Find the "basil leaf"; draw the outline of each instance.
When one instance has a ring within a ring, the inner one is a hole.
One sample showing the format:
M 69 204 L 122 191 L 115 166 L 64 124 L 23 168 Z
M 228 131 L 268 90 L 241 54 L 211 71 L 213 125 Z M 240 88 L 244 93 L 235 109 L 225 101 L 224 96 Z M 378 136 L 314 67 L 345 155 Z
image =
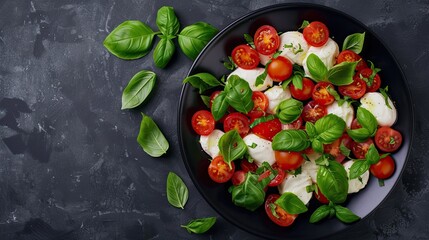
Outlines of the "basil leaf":
M 253 38 L 252 36 L 248 34 L 244 34 L 244 39 L 246 40 L 247 44 L 249 44 L 252 48 L 256 48 L 255 47 L 254 43 Z
M 211 99 L 210 101 L 210 96 L 202 95 L 200 95 L 201 98 L 203 102 L 207 108 L 210 108 L 210 103 Z
M 333 114 L 329 114 L 325 116 L 316 121 L 315 126 L 316 130 L 318 134 L 317 139 L 319 139 L 322 143 L 327 144 L 329 144 L 341 137 L 346 127 L 345 121 L 341 118 Z
M 181 49 L 186 56 L 193 60 L 195 60 L 198 55 L 206 45 L 219 31 L 211 25 L 203 22 L 198 22 L 188 26 L 183 29 L 178 36 L 178 42 Z
M 371 144 L 365 156 L 366 161 L 370 164 L 375 164 L 379 162 L 380 158 L 380 156 L 374 144 Z
M 225 89 L 227 93 L 227 100 L 230 105 L 236 110 L 243 113 L 247 113 L 253 109 L 254 105 L 252 98 L 252 91 L 249 85 L 249 83 L 236 75 L 231 75 L 228 79 Z
M 363 160 L 355 160 L 350 168 L 349 175 L 350 173 L 350 179 L 354 179 L 359 177 L 363 174 L 370 168 L 370 164 L 367 161 Z
M 342 154 L 347 157 L 349 157 L 351 152 L 351 150 L 344 145 L 343 141 L 342 140 L 339 148 L 339 149 Z
M 389 101 L 389 97 L 387 93 L 388 91 L 388 87 L 387 85 L 384 89 L 382 88 L 379 89 L 380 92 L 384 98 L 386 106 L 390 109 L 392 109 L 392 107 L 390 105 Z
M 311 144 L 312 147 L 314 151 L 318 152 L 319 153 L 323 153 L 324 151 L 323 145 L 322 142 L 317 139 L 314 139 Z
M 147 25 L 139 21 L 131 20 L 122 23 L 113 30 L 106 38 L 103 43 L 103 44 L 108 51 L 119 58 L 128 60 L 141 58 L 149 53 L 152 47 L 153 39 L 155 34 L 151 28 Z
M 146 115 L 142 114 L 143 117 L 141 122 L 140 129 L 137 139 L 138 143 L 143 149 L 146 153 L 153 157 L 158 157 L 166 153 L 169 148 L 169 143 L 156 124 L 151 118 Z
M 329 160 L 333 160 L 333 159 L 332 155 L 328 154 L 324 154 L 326 153 L 323 154 L 315 161 L 316 165 L 323 166 L 321 165 L 325 166 L 329 166 Z
M 347 223 L 351 223 L 356 221 L 360 219 L 360 217 L 356 215 L 350 210 L 348 208 L 337 205 L 334 206 L 335 210 L 335 216 L 341 221 Z
M 355 73 L 355 69 L 358 62 L 343 62 L 334 66 L 328 71 L 327 76 L 328 80 L 334 85 L 338 86 L 347 85 L 351 84 L 353 81 L 353 77 Z
M 348 129 L 347 132 L 348 134 L 354 141 L 359 142 L 364 142 L 369 138 L 371 134 L 368 130 L 369 129 L 364 128 L 360 128 L 358 129 L 354 129 L 352 130 Z
M 229 105 L 226 98 L 226 93 L 223 91 L 215 97 L 212 104 L 211 111 L 215 120 L 217 121 L 223 117 L 227 111 Z
M 299 29 L 298 30 L 304 29 L 306 27 L 310 24 L 310 22 L 306 20 L 304 20 L 301 25 Z
M 348 182 L 347 173 L 345 169 L 341 164 L 334 160 L 329 160 L 329 165 L 327 166 L 321 165 L 317 173 L 317 183 L 320 190 L 326 198 L 334 203 L 342 203 L 346 200 L 348 192 Z
M 304 130 L 288 129 L 290 130 L 283 130 L 276 134 L 273 139 L 272 144 L 272 148 L 273 150 L 282 151 L 302 151 L 309 147 L 310 146 L 310 142 L 306 133 Z
M 185 228 L 189 233 L 193 233 L 200 234 L 207 232 L 216 222 L 216 217 L 208 217 L 210 218 L 205 218 L 195 219 L 191 221 L 186 225 L 181 225 L 181 227 Z
M 275 203 L 287 212 L 291 214 L 298 214 L 306 212 L 308 209 L 304 203 L 293 193 L 289 192 L 284 192 L 275 202 Z
M 358 54 L 362 51 L 363 46 L 365 37 L 365 32 L 361 33 L 355 33 L 350 35 L 345 38 L 342 48 L 343 52 L 345 50 L 350 50 Z
M 307 132 L 307 133 L 310 138 L 311 139 L 315 138 L 317 136 L 317 132 L 315 127 L 313 123 L 311 122 L 306 122 L 305 128 Z
M 237 67 L 233 61 L 230 55 L 229 57 L 228 55 L 228 59 L 223 61 L 222 62 L 225 68 L 232 71 L 236 69 Z
M 300 90 L 302 90 L 303 86 L 303 80 L 302 82 L 303 77 L 299 75 L 294 75 L 291 77 L 292 83 L 294 86 L 296 88 Z
M 377 128 L 378 124 L 376 119 L 373 114 L 366 109 L 362 107 L 358 107 L 357 112 L 357 120 L 362 127 L 362 128 L 366 128 L 370 134 L 369 137 L 370 137 L 374 136 L 377 130 Z
M 332 208 L 327 205 L 323 205 L 319 207 L 312 213 L 312 214 L 309 221 L 311 223 L 315 223 L 320 221 L 325 218 L 329 216 L 330 210 Z
M 378 179 L 378 182 L 380 187 L 384 187 L 385 186 L 384 181 L 384 179 Z
M 259 75 L 257 77 L 255 81 L 255 86 L 258 87 L 258 86 L 263 84 L 264 83 L 266 78 L 267 78 L 268 73 L 267 72 L 267 68 L 269 64 L 270 63 L 267 63 L 265 68 L 264 71 L 265 72 L 263 72 Z
M 194 88 L 198 88 L 200 94 L 207 90 L 217 86 L 219 86 L 223 84 L 217 80 L 216 77 L 209 73 L 199 73 L 189 76 L 183 80 L 183 84 L 188 83 L 190 83 Z
M 219 141 L 219 149 L 221 154 L 224 158 L 224 160 L 229 166 L 231 169 L 231 162 L 237 159 L 239 159 L 243 157 L 247 151 L 247 146 L 241 137 L 238 133 L 237 130 L 233 129 L 234 130 L 229 131 L 222 135 L 222 136 Z
M 326 80 L 326 78 L 328 73 L 328 69 L 327 68 L 318 56 L 313 53 L 311 53 L 307 58 L 306 64 L 307 62 L 307 67 L 312 77 L 316 82 Z
M 283 100 L 278 106 L 276 111 L 276 115 L 282 123 L 286 124 L 291 123 L 296 120 L 298 119 L 302 112 L 303 108 L 303 103 L 300 101 L 296 100 L 292 98 L 288 98 L 290 99 Z
M 155 84 L 156 79 L 156 75 L 154 72 L 143 70 L 133 76 L 124 90 L 122 94 L 122 105 L 121 109 L 130 109 L 139 106 L 148 96 L 152 90 Z
M 270 179 L 266 178 L 264 179 L 266 184 L 261 184 L 258 180 L 258 175 L 248 172 L 246 175 L 245 181 L 241 184 L 237 186 L 233 186 L 231 193 L 232 195 L 232 201 L 235 205 L 246 208 L 251 211 L 254 211 L 264 203 L 265 199 L 265 194 L 264 187 L 269 183 Z
M 292 81 L 292 78 L 289 78 L 289 79 L 282 82 L 281 85 L 284 91 L 285 90 L 286 90 L 288 86 Z
M 278 219 L 281 217 L 277 214 L 276 210 L 277 206 L 273 203 L 271 203 L 267 206 L 269 206 L 270 211 L 272 215 Z
M 177 175 L 173 172 L 169 172 L 168 176 L 167 177 L 167 185 L 166 187 L 167 199 L 170 204 L 175 207 L 183 209 L 187 202 L 189 193 L 188 194 L 188 189 L 182 179 Z
M 252 128 L 256 126 L 261 123 L 273 120 L 275 119 L 275 116 L 273 115 L 267 115 L 269 116 L 264 116 L 256 119 L 250 124 L 250 128 Z
M 163 36 L 158 36 L 161 38 L 154 50 L 153 55 L 153 59 L 156 66 L 160 68 L 165 68 L 171 59 L 175 51 L 175 47 L 173 42 L 170 38 Z
M 174 11 L 173 7 L 167 6 L 163 6 L 158 10 L 157 14 L 156 23 L 159 29 L 163 35 L 168 36 L 175 36 L 179 32 L 180 24 L 174 12 Z

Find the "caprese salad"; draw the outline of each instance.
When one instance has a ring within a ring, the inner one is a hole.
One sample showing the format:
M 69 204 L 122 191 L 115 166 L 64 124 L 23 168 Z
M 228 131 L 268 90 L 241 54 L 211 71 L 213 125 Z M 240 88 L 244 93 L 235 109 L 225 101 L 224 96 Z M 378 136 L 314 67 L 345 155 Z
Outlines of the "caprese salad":
M 312 223 L 334 216 L 346 223 L 357 221 L 359 217 L 342 205 L 350 194 L 357 193 L 367 185 L 371 175 L 378 179 L 380 185 L 395 172 L 395 161 L 389 154 L 398 150 L 402 142 L 402 134 L 392 127 L 397 119 L 397 112 L 394 104 L 387 93 L 388 87 L 381 88 L 382 79 L 373 63 L 365 60 L 360 56 L 364 43 L 365 33 L 354 33 L 344 39 L 341 52 L 337 42 L 330 38 L 329 30 L 324 23 L 304 21 L 299 30 L 280 33 L 273 26 L 265 25 L 258 28 L 253 37 L 245 33 L 246 44 L 235 46 L 225 66 L 233 72 L 219 79 L 209 73 L 200 73 L 187 77 L 184 81 L 198 89 L 208 109 L 196 111 L 192 118 L 192 127 L 200 137 L 199 141 L 203 150 L 211 157 L 207 175 L 217 183 L 232 183 L 229 191 L 234 204 L 252 211 L 264 206 L 269 219 L 281 226 L 290 226 L 299 214 L 307 211 L 310 200 L 315 197 L 322 205 L 313 212 L 310 219 Z

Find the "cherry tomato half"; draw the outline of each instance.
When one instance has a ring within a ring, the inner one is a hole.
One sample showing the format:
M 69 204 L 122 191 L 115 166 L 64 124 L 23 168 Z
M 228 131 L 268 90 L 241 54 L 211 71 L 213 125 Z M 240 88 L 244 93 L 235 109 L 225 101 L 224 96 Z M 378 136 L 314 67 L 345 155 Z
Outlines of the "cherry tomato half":
M 325 82 L 318 82 L 313 89 L 312 94 L 312 96 L 313 100 L 322 105 L 326 106 L 332 104 L 335 100 L 334 96 L 329 93 L 327 88 L 335 89 L 333 85 L 331 83 Z
M 208 135 L 213 132 L 213 131 L 215 127 L 215 121 L 212 114 L 209 111 L 205 110 L 202 110 L 195 112 L 192 118 L 192 126 L 195 132 L 200 135 Z
M 280 38 L 275 28 L 271 26 L 267 25 L 262 25 L 264 26 L 259 27 L 256 32 L 254 36 L 254 42 L 257 53 L 258 52 L 264 55 L 269 55 L 276 52 L 279 47 L 280 43 Z
M 298 89 L 293 83 L 290 85 L 290 91 L 292 96 L 296 99 L 303 101 L 307 100 L 312 97 L 312 92 L 314 88 L 315 85 L 312 80 L 311 80 L 307 78 L 304 78 L 302 79 L 303 85 L 302 89 Z
M 367 83 L 367 92 L 374 92 L 378 90 L 380 88 L 381 84 L 381 80 L 378 74 L 375 74 L 374 78 L 373 79 L 372 85 L 370 87 Z M 354 77 L 354 79 L 357 78 L 359 78 L 363 80 L 365 77 L 365 79 L 369 79 L 373 72 L 374 71 L 370 68 L 364 68 L 356 73 Z
M 276 204 L 275 205 L 275 201 L 280 197 L 278 194 L 272 194 L 267 197 L 265 204 L 265 210 L 267 214 L 270 219 L 271 220 L 278 225 L 284 227 L 290 226 L 294 221 L 298 215 L 296 214 L 290 214 L 286 212 L 286 211 Z
M 230 180 L 234 173 L 235 169 L 235 167 L 234 162 L 231 162 L 231 169 L 229 166 L 224 160 L 222 156 L 216 156 L 211 162 L 208 168 L 208 173 L 211 179 L 216 182 L 219 183 L 224 183 Z
M 309 101 L 304 107 L 302 115 L 304 121 L 309 122 L 315 123 L 316 121 L 326 115 L 327 115 L 327 110 L 326 106 L 321 105 L 317 103 L 314 101 Z
M 252 132 L 260 137 L 270 141 L 272 141 L 273 137 L 279 132 L 282 130 L 282 125 L 279 119 L 275 119 L 265 122 L 263 122 L 257 125 L 252 128 Z
M 371 165 L 370 170 L 370 171 L 372 174 L 373 175 L 379 179 L 386 179 L 390 177 L 391 177 L 394 172 L 395 168 L 395 163 L 392 157 L 391 156 L 387 156 L 381 159 L 380 159 L 378 163 Z
M 304 161 L 304 159 L 301 153 L 300 152 L 286 151 L 274 151 L 275 155 L 275 159 L 277 164 L 281 169 L 286 170 L 295 170 L 301 166 Z
M 401 146 L 402 142 L 402 137 L 401 133 L 389 127 L 380 127 L 377 131 L 375 137 L 375 143 L 378 149 L 379 149 L 385 152 L 393 152 L 395 151 Z
M 351 148 L 353 140 L 349 137 L 347 133 L 344 133 L 341 137 L 330 144 L 324 145 L 324 152 L 327 153 L 328 153 L 335 157 L 336 161 L 338 161 L 340 164 L 345 158 L 345 157 L 340 150 L 341 143 L 346 147 L 349 149 Z
M 238 170 L 237 172 L 236 170 L 232 176 L 231 181 L 233 185 L 237 186 L 244 182 L 246 178 L 246 172 L 245 172 L 242 170 Z
M 329 38 L 329 31 L 326 25 L 321 22 L 317 21 L 312 21 L 308 26 L 304 28 L 303 33 L 304 38 L 310 46 L 319 47 L 323 46 L 328 40 Z
M 352 83 L 348 85 L 340 86 L 338 88 L 339 92 L 344 96 L 347 96 L 353 99 L 360 99 L 366 92 L 367 85 L 363 80 L 358 77 L 355 76 Z
M 292 123 L 286 124 L 282 124 L 282 130 L 295 129 L 302 129 L 304 127 L 303 120 L 301 116 L 299 116 L 297 120 L 293 121 Z
M 252 94 L 252 100 L 254 104 L 254 106 L 252 110 L 247 114 L 250 118 L 257 118 L 261 117 L 265 115 L 269 105 L 269 101 L 266 95 L 262 92 L 258 91 L 254 91 Z
M 253 69 L 257 67 L 260 61 L 259 55 L 258 54 L 256 50 L 247 45 L 243 44 L 234 48 L 232 52 L 232 56 L 231 56 L 235 64 L 239 67 L 245 69 Z
M 243 137 L 248 134 L 248 133 L 250 129 L 249 124 L 249 120 L 246 116 L 241 113 L 237 112 L 235 112 L 227 115 L 224 121 L 224 131 L 227 132 L 235 128 L 242 138 Z
M 274 187 L 280 185 L 283 181 L 286 176 L 286 172 L 282 169 L 276 164 L 274 164 L 273 163 L 272 168 L 277 171 L 277 175 L 269 182 L 268 186 L 270 187 Z M 270 170 L 267 170 L 259 176 L 258 181 L 260 181 L 270 176 L 271 172 Z
M 338 64 L 344 62 L 352 62 L 359 61 L 357 65 L 356 66 L 355 70 L 358 71 L 365 68 L 369 68 L 368 67 L 366 63 L 361 57 L 361 56 L 350 50 L 345 50 L 341 52 L 338 54 L 336 62 Z
M 326 198 L 325 194 L 324 196 L 323 194 L 318 187 L 316 188 L 318 188 L 317 191 L 314 191 L 314 195 L 319 202 L 323 204 L 328 204 L 329 202 L 330 201 Z
M 357 159 L 364 159 L 366 154 L 367 153 L 370 146 L 371 145 L 373 144 L 373 141 L 370 137 L 367 141 L 360 143 L 353 141 L 352 144 L 352 151 L 354 155 Z
M 362 128 L 362 127 L 358 121 L 357 122 L 357 118 L 356 118 L 352 121 L 351 128 L 352 129 L 357 129 Z
M 247 173 L 247 172 L 251 171 L 249 172 L 254 172 L 256 171 L 258 167 L 254 162 L 250 163 L 248 160 L 244 159 L 243 158 L 240 162 L 240 164 L 241 170 L 242 170 Z
M 287 79 L 292 75 L 293 71 L 293 66 L 291 62 L 286 58 L 282 56 L 278 56 L 278 57 L 272 60 L 269 64 L 267 68 L 267 72 L 270 77 L 273 81 L 277 82 L 281 82 Z

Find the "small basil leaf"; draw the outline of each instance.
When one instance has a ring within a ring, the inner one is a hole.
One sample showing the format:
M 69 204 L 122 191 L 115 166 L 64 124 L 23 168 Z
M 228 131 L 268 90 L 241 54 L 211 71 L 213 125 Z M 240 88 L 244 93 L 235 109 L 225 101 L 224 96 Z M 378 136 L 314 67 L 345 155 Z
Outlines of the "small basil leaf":
M 251 211 L 255 211 L 258 208 L 264 203 L 265 198 L 265 194 L 264 187 L 270 182 L 269 178 L 265 178 L 263 183 L 258 181 L 258 175 L 248 172 L 245 180 L 242 184 L 233 187 L 231 192 L 232 196 L 232 202 L 237 206 L 243 207 Z
M 211 111 L 215 120 L 217 121 L 221 119 L 225 114 L 226 113 L 229 106 L 229 105 L 226 98 L 226 93 L 223 91 L 215 97 L 212 104 Z
M 247 44 L 248 44 L 253 48 L 255 48 L 254 41 L 253 42 L 253 37 L 246 33 L 245 35 L 244 33 L 244 39 L 246 40 Z
M 364 128 L 360 128 L 358 129 L 354 129 L 352 130 L 348 129 L 347 132 L 348 134 L 354 141 L 359 142 L 365 142 L 371 135 L 371 133 L 367 130 L 369 129 Z
M 341 164 L 334 160 L 329 160 L 329 166 L 320 166 L 317 175 L 317 183 L 321 192 L 326 196 L 326 198 L 334 203 L 342 203 L 346 200 L 348 192 L 348 182 L 347 173 L 345 169 Z
M 193 60 L 195 60 L 198 55 L 201 51 L 206 45 L 219 31 L 211 25 L 203 22 L 198 22 L 188 26 L 183 29 L 178 36 L 178 42 L 181 49 L 186 56 Z
M 285 90 L 286 90 L 288 86 L 292 81 L 292 78 L 289 78 L 289 79 L 282 82 L 281 85 L 284 91 Z
M 310 138 L 311 139 L 315 138 L 317 136 L 317 132 L 315 127 L 313 123 L 309 122 L 306 122 L 305 128 L 307 132 L 307 133 Z
M 170 39 L 166 37 L 162 36 L 160 36 L 160 40 L 155 48 L 154 52 L 153 53 L 153 59 L 156 66 L 160 68 L 165 68 L 170 61 L 175 51 L 175 47 L 173 41 Z
M 273 115 L 267 115 L 269 116 L 264 116 L 256 119 L 250 124 L 250 128 L 252 128 L 256 126 L 261 123 L 273 120 L 275 119 L 275 116 Z
M 284 100 L 278 105 L 276 112 L 276 114 L 280 121 L 285 124 L 291 123 L 296 120 L 298 119 L 302 112 L 303 108 L 303 103 L 300 101 L 291 98 Z
M 201 98 L 203 102 L 207 108 L 210 108 L 210 103 L 211 99 L 210 101 L 210 96 L 202 95 L 200 95 Z
M 237 67 L 233 61 L 230 55 L 229 57 L 228 55 L 228 59 L 223 61 L 222 62 L 225 68 L 232 71 L 236 69 Z
M 283 130 L 276 134 L 273 139 L 272 144 L 272 146 L 273 150 L 282 151 L 302 151 L 309 147 L 310 146 L 310 142 L 306 133 L 304 130 L 288 129 L 290 130 Z
M 311 223 L 315 223 L 321 221 L 323 219 L 328 217 L 331 209 L 328 205 L 323 205 L 319 207 L 312 213 L 312 214 L 309 221 Z
M 333 160 L 332 157 L 332 155 L 328 154 L 323 154 L 317 159 L 316 159 L 315 163 L 320 166 L 324 165 L 325 166 L 329 166 L 329 160 Z
M 200 93 L 200 94 L 211 88 L 222 85 L 222 83 L 217 80 L 216 77 L 209 73 L 200 73 L 189 76 L 183 80 L 183 83 L 190 83 L 194 88 L 198 88 Z
M 179 32 L 180 24 L 174 12 L 174 11 L 173 7 L 167 6 L 163 6 L 158 10 L 157 14 L 156 23 L 159 29 L 163 35 L 168 36 L 174 36 Z
M 159 157 L 166 153 L 169 148 L 169 143 L 156 124 L 151 118 L 147 116 L 142 114 L 143 116 L 140 127 L 140 130 L 138 135 L 137 140 L 139 144 L 143 149 L 146 153 L 153 157 Z
M 355 69 L 358 62 L 343 62 L 334 66 L 328 71 L 327 76 L 328 80 L 334 85 L 338 86 L 347 85 L 351 84 L 353 81 L 353 77 L 355 73 Z
M 292 83 L 294 86 L 296 88 L 300 90 L 302 90 L 303 86 L 303 80 L 302 82 L 303 77 L 299 75 L 294 75 L 291 77 Z
M 317 139 L 314 139 L 311 144 L 312 147 L 314 151 L 318 152 L 319 153 L 323 153 L 323 151 L 324 151 L 322 142 Z
M 254 105 L 252 98 L 252 91 L 249 85 L 249 83 L 236 75 L 233 75 L 228 78 L 227 86 L 226 84 L 225 90 L 227 93 L 227 100 L 230 105 L 236 110 L 243 113 L 247 113 L 253 109 Z
M 362 51 L 363 46 L 365 37 L 365 32 L 361 33 L 355 33 L 350 35 L 345 38 L 342 48 L 343 52 L 345 50 L 350 50 L 358 54 Z
M 243 157 L 247 151 L 247 146 L 236 130 L 232 130 L 227 132 L 228 133 L 223 134 L 219 141 L 219 149 L 221 154 L 224 158 L 224 160 L 230 167 L 231 169 L 231 162 L 237 159 L 239 159 Z
M 392 109 L 392 107 L 390 105 L 389 101 L 389 97 L 387 93 L 388 91 L 388 87 L 387 85 L 384 89 L 382 88 L 379 89 L 380 93 L 383 95 L 385 102 L 386 106 L 390 109 Z
M 205 218 L 195 219 L 191 221 L 186 225 L 181 225 L 181 227 L 185 228 L 189 233 L 193 233 L 200 234 L 207 232 L 216 222 L 216 217 L 208 217 L 210 218 Z
M 329 114 L 325 116 L 316 121 L 315 126 L 316 130 L 318 134 L 317 138 L 323 143 L 325 144 L 329 144 L 341 137 L 346 127 L 346 125 L 345 121 L 341 118 L 333 114 Z
M 302 201 L 293 193 L 289 192 L 284 192 L 275 202 L 275 203 L 287 212 L 291 214 L 298 214 L 306 212 L 308 209 Z
M 258 87 L 258 86 L 263 84 L 264 83 L 266 78 L 267 78 L 268 73 L 267 72 L 267 67 L 269 63 L 267 63 L 265 68 L 264 71 L 265 72 L 263 72 L 259 75 L 257 77 L 255 81 L 255 86 Z
M 188 189 L 183 181 L 179 176 L 172 172 L 169 172 L 167 179 L 166 194 L 167 192 L 167 199 L 170 204 L 175 207 L 183 209 L 187 202 L 189 193 L 188 194 Z
M 127 86 L 124 90 L 122 94 L 122 109 L 130 109 L 139 106 L 148 96 L 152 90 L 155 84 L 156 80 L 156 75 L 154 72 L 143 70 L 133 76 Z
M 363 174 L 369 169 L 370 165 L 367 161 L 363 160 L 355 160 L 350 168 L 350 179 L 354 179 L 359 177 Z
M 373 114 L 366 109 L 362 107 L 358 107 L 357 112 L 357 120 L 362 127 L 362 128 L 366 128 L 370 134 L 369 136 L 371 137 L 374 136 L 377 130 L 377 128 L 378 124 L 376 119 Z
M 378 179 L 378 182 L 380 187 L 384 187 L 385 186 L 384 179 Z
M 380 158 L 380 156 L 374 144 L 371 144 L 365 156 L 366 161 L 370 164 L 375 164 L 379 162 Z
M 313 53 L 311 53 L 307 58 L 307 66 L 310 73 L 312 77 L 316 82 L 325 80 L 327 76 L 328 72 L 328 70 L 327 68 L 318 56 Z
M 276 210 L 277 206 L 273 203 L 270 203 L 269 206 L 270 211 L 272 215 L 278 219 L 281 217 L 277 214 Z
M 306 20 L 304 20 L 301 25 L 299 29 L 298 30 L 304 29 L 306 27 L 310 24 L 310 22 Z
M 351 223 L 356 221 L 360 219 L 360 217 L 356 215 L 350 210 L 348 208 L 337 205 L 334 206 L 335 210 L 335 216 L 341 221 L 347 223 Z
M 339 146 L 340 151 L 344 156 L 349 157 L 351 152 L 351 150 L 344 145 L 343 141 L 341 141 L 340 148 Z

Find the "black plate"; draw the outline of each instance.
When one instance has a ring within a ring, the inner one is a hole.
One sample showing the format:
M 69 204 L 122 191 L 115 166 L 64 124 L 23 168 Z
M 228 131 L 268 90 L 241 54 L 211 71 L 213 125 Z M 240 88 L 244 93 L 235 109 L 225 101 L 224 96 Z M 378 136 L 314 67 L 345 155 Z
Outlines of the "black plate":
M 330 30 L 330 35 L 340 46 L 347 35 L 358 32 L 366 32 L 365 44 L 361 54 L 363 58 L 371 60 L 381 69 L 382 86 L 389 85 L 389 92 L 398 110 L 398 120 L 394 127 L 402 133 L 404 139 L 403 144 L 399 151 L 393 154 L 397 168 L 394 174 L 390 179 L 385 181 L 385 187 L 379 187 L 377 180 L 372 176 L 365 189 L 357 194 L 350 195 L 345 205 L 362 218 L 373 212 L 388 195 L 397 182 L 406 162 L 408 155 L 412 138 L 413 122 L 413 114 L 411 98 L 405 78 L 400 68 L 391 53 L 374 33 L 359 21 L 339 11 L 322 6 L 311 4 L 281 4 L 260 9 L 250 13 L 235 21 L 220 32 L 207 46 L 198 57 L 189 71 L 189 75 L 201 72 L 209 72 L 219 77 L 230 72 L 221 63 L 231 52 L 234 47 L 241 43 L 245 43 L 243 33 L 253 34 L 260 25 L 268 24 L 283 32 L 298 29 L 303 20 L 324 22 Z M 207 168 L 209 164 L 208 157 L 202 150 L 198 141 L 199 137 L 193 132 L 191 124 L 191 117 L 197 110 L 206 109 L 197 91 L 188 84 L 183 87 L 181 99 L 179 104 L 178 125 L 179 142 L 183 159 L 190 176 L 198 190 L 206 200 L 219 214 L 232 223 L 249 232 L 266 238 L 283 239 L 312 239 L 324 237 L 346 229 L 354 225 L 342 223 L 336 219 L 326 220 L 318 224 L 308 224 L 309 217 L 318 204 L 316 199 L 311 200 L 308 212 L 299 216 L 291 227 L 285 228 L 279 227 L 270 221 L 264 211 L 263 206 L 254 212 L 235 206 L 231 201 L 231 196 L 227 190 L 230 184 L 217 184 L 211 181 L 207 173 Z

